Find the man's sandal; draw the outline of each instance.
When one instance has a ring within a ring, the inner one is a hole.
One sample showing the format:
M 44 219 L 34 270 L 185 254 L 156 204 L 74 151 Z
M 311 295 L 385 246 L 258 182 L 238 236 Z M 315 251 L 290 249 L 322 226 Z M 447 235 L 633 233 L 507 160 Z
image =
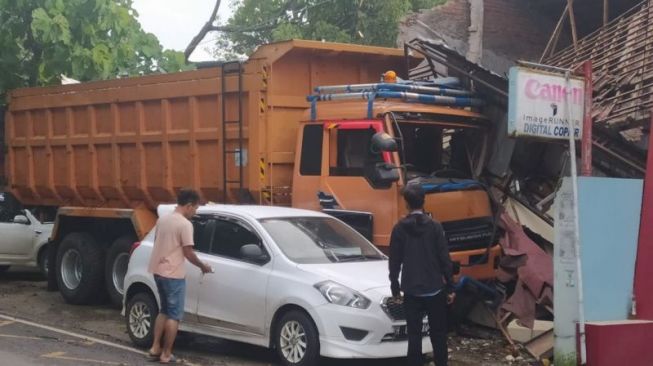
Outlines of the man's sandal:
M 149 351 L 146 357 L 147 357 L 148 361 L 158 361 L 160 359 L 161 355 L 159 352 L 159 354 L 155 354 L 150 352 Z
M 176 364 L 180 362 L 174 355 L 171 355 L 170 359 L 167 361 L 163 361 L 159 359 L 159 363 L 164 364 Z

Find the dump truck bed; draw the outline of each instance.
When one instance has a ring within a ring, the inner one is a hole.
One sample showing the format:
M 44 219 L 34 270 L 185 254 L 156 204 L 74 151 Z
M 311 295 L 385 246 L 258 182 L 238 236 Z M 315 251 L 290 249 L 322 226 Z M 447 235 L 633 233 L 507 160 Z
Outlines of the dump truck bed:
M 405 63 L 403 50 L 295 40 L 262 46 L 238 69 L 236 64 L 187 72 L 40 88 L 19 89 L 11 93 L 5 123 L 7 154 L 5 173 L 9 188 L 24 205 L 134 208 L 143 206 L 153 209 L 160 203 L 173 201 L 177 188 L 188 187 L 198 190 L 205 201 L 230 202 L 246 200 L 267 204 L 289 204 L 297 127 L 308 104 L 305 97 L 318 85 L 374 82 L 387 69 L 403 70 Z

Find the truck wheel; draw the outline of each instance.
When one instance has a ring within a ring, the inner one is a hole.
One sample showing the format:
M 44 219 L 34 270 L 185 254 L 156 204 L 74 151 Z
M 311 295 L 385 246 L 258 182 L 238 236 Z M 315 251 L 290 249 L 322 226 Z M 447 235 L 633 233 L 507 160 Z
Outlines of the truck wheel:
M 158 307 L 156 301 L 152 295 L 146 292 L 139 292 L 127 301 L 125 310 L 128 335 L 133 343 L 137 346 L 143 348 L 152 346 L 155 319 L 158 314 Z
M 56 270 L 58 286 L 62 295 L 66 302 L 73 304 L 88 304 L 98 302 L 98 299 L 103 299 L 104 281 L 104 262 L 105 254 L 103 249 L 95 240 L 92 236 L 86 233 L 69 233 L 63 240 L 60 245 L 57 253 Z
M 124 281 L 128 266 L 130 256 L 129 252 L 132 244 L 137 240 L 130 236 L 124 236 L 115 240 L 112 244 L 107 253 L 106 260 L 104 277 L 108 294 L 113 305 L 117 308 L 122 307 L 124 292 Z
M 303 312 L 292 310 L 282 316 L 275 326 L 274 341 L 274 345 L 283 365 L 288 366 L 312 366 L 317 365 L 319 361 L 320 351 L 319 338 L 317 330 L 312 320 Z

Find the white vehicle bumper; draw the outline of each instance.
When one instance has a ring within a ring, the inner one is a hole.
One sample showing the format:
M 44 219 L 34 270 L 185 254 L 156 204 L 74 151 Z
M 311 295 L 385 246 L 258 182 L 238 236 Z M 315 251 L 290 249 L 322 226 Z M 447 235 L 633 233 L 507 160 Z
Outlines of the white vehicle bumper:
M 333 358 L 363 358 L 368 359 L 387 358 L 406 357 L 408 348 L 407 341 L 385 342 L 374 344 L 358 344 L 358 342 L 352 342 L 344 340 L 339 340 L 320 338 L 320 352 L 322 356 Z M 422 348 L 424 354 L 432 351 L 432 348 L 429 337 L 422 338 Z
M 336 358 L 383 358 L 406 357 L 408 348 L 406 340 L 382 340 L 388 335 L 394 333 L 396 326 L 404 326 L 405 322 L 391 320 L 378 305 L 374 305 L 369 309 L 362 310 L 331 304 L 325 304 L 314 309 L 318 316 L 314 317 L 320 334 L 320 354 L 325 357 Z M 366 332 L 365 336 L 359 340 L 346 339 L 342 327 L 350 328 Z M 433 351 L 429 337 L 423 337 L 422 342 L 423 354 Z

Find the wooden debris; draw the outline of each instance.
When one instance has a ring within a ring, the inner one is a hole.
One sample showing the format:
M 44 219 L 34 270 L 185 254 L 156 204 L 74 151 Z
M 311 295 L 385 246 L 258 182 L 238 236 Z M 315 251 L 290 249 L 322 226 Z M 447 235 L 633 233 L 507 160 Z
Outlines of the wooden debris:
M 553 353 L 554 343 L 554 333 L 553 329 L 542 334 L 526 343 L 525 347 L 532 356 L 537 359 L 548 358 L 552 357 Z
M 493 312 L 492 311 L 492 315 L 496 321 L 497 327 L 501 332 L 504 337 L 508 342 L 509 344 L 510 352 L 513 354 L 517 354 L 519 353 L 519 349 L 518 347 L 510 335 L 507 331 L 502 320 Z M 512 314 L 508 313 L 503 319 L 504 319 L 504 321 Z

